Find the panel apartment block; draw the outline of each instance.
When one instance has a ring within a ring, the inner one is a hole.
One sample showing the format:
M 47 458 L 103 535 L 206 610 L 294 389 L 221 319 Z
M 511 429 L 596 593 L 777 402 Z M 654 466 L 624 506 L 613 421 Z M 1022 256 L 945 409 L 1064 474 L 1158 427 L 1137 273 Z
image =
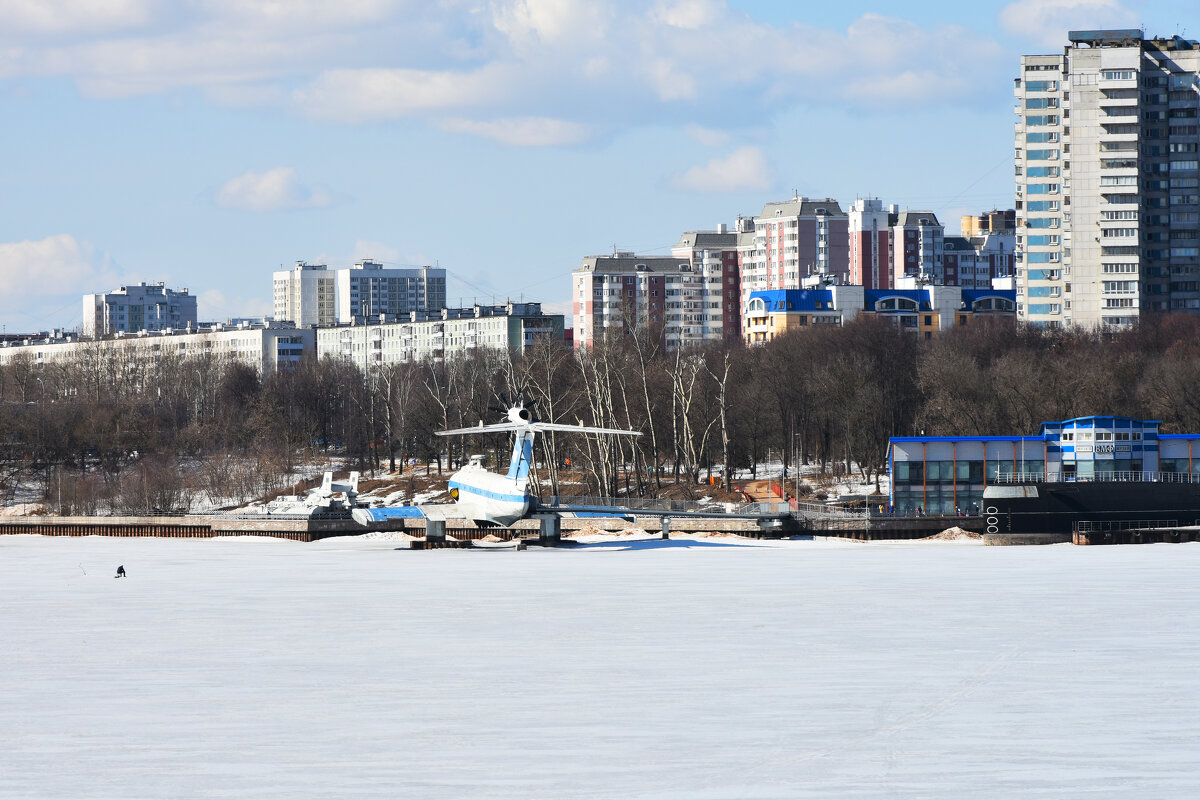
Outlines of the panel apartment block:
M 114 291 L 101 294 L 84 294 L 82 302 L 82 333 L 85 337 L 98 338 L 118 333 L 193 328 L 198 324 L 196 297 L 189 295 L 187 288 L 178 291 L 167 289 L 163 283 L 149 284 L 144 282 L 137 285 L 123 286 Z
M 618 252 L 610 256 L 587 256 L 573 273 L 574 344 L 578 348 L 592 346 L 608 332 L 620 335 L 627 331 L 648 329 L 661 336 L 667 348 L 720 340 L 726 336 L 724 305 L 729 286 L 726 282 L 736 268 L 736 234 L 713 234 L 733 242 L 733 254 L 720 251 L 720 257 L 706 257 L 696 266 L 689 257 L 638 256 L 630 252 Z M 691 237 L 685 233 L 679 248 L 691 250 L 695 244 L 681 244 Z
M 1200 312 L 1200 203 L 1197 114 L 1200 103 L 1200 44 L 1180 37 L 1146 39 L 1140 30 L 1072 31 L 1062 55 L 1025 55 L 1015 86 L 1017 122 L 1015 143 L 1018 315 L 1023 321 L 1038 325 L 1128 326 L 1150 313 L 1175 311 Z
M 741 313 L 744 321 L 751 294 L 757 291 L 801 289 L 804 277 L 816 274 L 833 276 L 841 283 L 849 281 L 849 247 L 848 218 L 835 199 L 815 199 L 794 195 L 790 201 L 767 203 L 759 216 L 754 219 L 754 250 L 743 259 L 741 279 Z

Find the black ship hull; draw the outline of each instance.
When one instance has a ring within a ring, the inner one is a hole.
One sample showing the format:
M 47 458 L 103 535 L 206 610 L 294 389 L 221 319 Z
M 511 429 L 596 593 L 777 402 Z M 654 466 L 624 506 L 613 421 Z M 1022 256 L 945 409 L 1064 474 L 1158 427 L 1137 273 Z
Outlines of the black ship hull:
M 1070 534 L 1084 523 L 1086 527 L 1111 529 L 1190 526 L 1200 524 L 1200 483 L 1130 482 L 1050 482 L 987 487 L 983 499 L 985 532 L 989 534 Z

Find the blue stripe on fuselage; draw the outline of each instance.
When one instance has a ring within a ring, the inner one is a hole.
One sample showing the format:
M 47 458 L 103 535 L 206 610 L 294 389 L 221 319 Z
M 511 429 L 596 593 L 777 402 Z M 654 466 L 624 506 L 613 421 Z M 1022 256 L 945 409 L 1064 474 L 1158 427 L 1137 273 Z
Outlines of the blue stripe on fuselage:
M 472 494 L 490 499 L 514 502 L 525 502 L 532 499 L 532 495 L 527 494 L 523 495 L 515 495 L 498 493 L 485 490 L 478 487 L 460 483 L 451 480 L 448 484 L 450 488 L 455 488 L 462 492 L 468 492 Z

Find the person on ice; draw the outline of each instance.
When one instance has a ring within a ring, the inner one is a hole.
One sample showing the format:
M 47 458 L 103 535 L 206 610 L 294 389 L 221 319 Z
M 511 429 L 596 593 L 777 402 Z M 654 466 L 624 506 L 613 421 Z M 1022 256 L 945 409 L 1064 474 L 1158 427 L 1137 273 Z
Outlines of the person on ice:
M 121 566 L 118 566 L 116 573 L 115 578 L 121 578 L 126 577 L 125 569 L 122 564 Z

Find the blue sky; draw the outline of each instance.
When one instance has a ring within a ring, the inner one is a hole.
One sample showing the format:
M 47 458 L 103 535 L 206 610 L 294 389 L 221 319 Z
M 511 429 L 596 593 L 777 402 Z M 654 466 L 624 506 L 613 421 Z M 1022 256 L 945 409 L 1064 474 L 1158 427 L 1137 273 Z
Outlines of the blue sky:
M 1067 28 L 1144 27 L 1149 35 L 1200 35 L 1196 1 L 1018 0 L 1008 3 L 820 3 L 690 0 L 632 3 L 603 0 L 104 0 L 0 1 L 0 326 L 10 333 L 79 325 L 81 294 L 144 280 L 192 290 L 205 320 L 270 313 L 271 271 L 300 259 L 345 266 L 367 256 L 395 265 L 440 264 L 450 272 L 449 301 L 537 299 L 565 310 L 570 273 L 583 256 L 625 249 L 662 254 L 687 230 L 708 229 L 796 192 L 848 201 L 863 195 L 937 212 L 953 233 L 960 214 L 1012 205 L 1012 84 L 1021 54 L 1061 49 Z

